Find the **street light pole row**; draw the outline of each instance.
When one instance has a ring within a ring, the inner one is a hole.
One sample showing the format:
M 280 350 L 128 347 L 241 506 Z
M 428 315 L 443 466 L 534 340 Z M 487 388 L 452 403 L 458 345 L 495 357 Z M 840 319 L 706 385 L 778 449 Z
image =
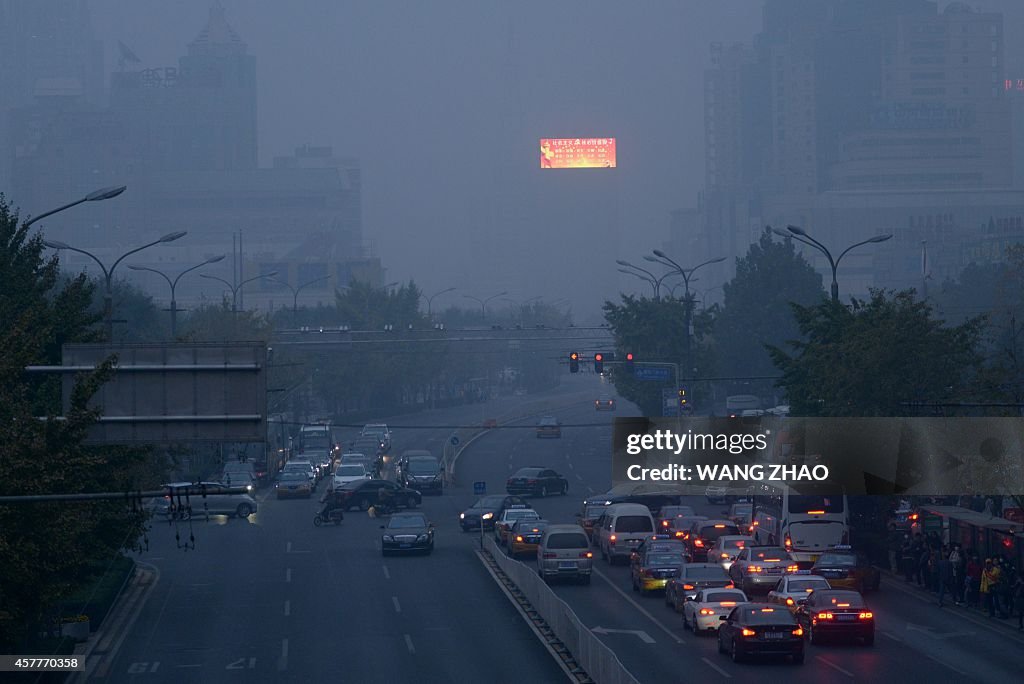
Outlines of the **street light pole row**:
M 166 280 L 170 287 L 171 294 L 170 309 L 170 335 L 172 340 L 175 340 L 177 336 L 176 314 L 178 310 L 176 304 L 176 287 L 180 279 L 186 274 L 206 265 L 219 262 L 225 259 L 225 255 L 218 255 L 208 259 L 179 273 L 173 280 L 164 273 L 156 269 L 135 265 L 128 265 L 129 270 L 151 272 L 161 276 Z

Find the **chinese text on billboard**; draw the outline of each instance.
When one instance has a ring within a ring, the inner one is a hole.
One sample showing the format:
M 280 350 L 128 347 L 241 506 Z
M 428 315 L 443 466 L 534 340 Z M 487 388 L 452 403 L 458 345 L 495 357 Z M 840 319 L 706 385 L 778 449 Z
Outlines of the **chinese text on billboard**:
M 572 139 L 540 139 L 540 158 L 541 168 L 616 168 L 616 138 L 574 138 Z

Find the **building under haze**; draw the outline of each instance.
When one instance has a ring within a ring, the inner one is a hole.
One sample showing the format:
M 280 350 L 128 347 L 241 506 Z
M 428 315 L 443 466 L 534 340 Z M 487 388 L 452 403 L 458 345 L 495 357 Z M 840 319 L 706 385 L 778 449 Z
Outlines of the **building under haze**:
M 1024 196 L 1014 190 L 1013 120 L 1004 56 L 1004 28 L 1001 14 L 973 10 L 965 3 L 938 4 L 927 0 L 765 0 L 762 30 L 750 45 L 712 45 L 712 65 L 705 75 L 706 188 L 698 233 L 706 256 L 741 256 L 765 225 L 799 224 L 838 252 L 853 242 L 881 233 L 893 233 L 897 239 L 852 253 L 843 261 L 843 291 L 862 295 L 870 286 L 917 286 L 921 281 L 921 256 L 927 248 L 932 265 L 948 264 L 948 273 L 958 272 L 986 225 L 1010 222 L 1024 213 Z M 807 253 L 825 271 L 828 263 L 814 250 Z
M 330 287 L 303 289 L 303 303 L 333 301 L 333 287 L 357 278 L 381 285 L 383 275 L 378 258 L 367 253 L 362 236 L 361 171 L 357 160 L 335 156 L 331 148 L 305 146 L 267 168 L 258 167 L 256 59 L 227 21 L 220 3 L 213 3 L 207 22 L 175 65 L 145 65 L 127 45 L 120 44 L 119 68 L 111 76 L 107 105 L 79 90 L 36 89 L 8 114 L 10 138 L 18 142 L 7 150 L 13 173 L 10 196 L 25 213 L 39 213 L 106 185 L 128 184 L 128 191 L 114 201 L 87 205 L 44 222 L 48 236 L 111 258 L 169 231 L 188 230 L 187 238 L 142 253 L 131 262 L 172 273 L 212 256 L 233 254 L 236 234 L 244 251 L 229 274 L 231 258 L 207 271 L 233 282 L 271 269 L 297 288 L 309 274 L 331 275 Z M 18 15 L 26 24 L 51 26 L 92 35 L 85 4 L 42 0 Z M 247 303 L 268 308 L 283 300 L 284 284 L 258 283 L 246 287 Z M 186 303 L 220 295 L 221 290 L 206 280 L 190 277 L 179 286 L 178 300 Z M 142 274 L 134 280 L 159 299 L 167 297 L 166 286 L 157 275 Z M 64 263 L 72 269 L 93 267 L 88 257 L 67 253 Z M 59 9 L 74 4 L 80 11 L 62 19 Z M 32 64 L 30 52 L 19 59 Z

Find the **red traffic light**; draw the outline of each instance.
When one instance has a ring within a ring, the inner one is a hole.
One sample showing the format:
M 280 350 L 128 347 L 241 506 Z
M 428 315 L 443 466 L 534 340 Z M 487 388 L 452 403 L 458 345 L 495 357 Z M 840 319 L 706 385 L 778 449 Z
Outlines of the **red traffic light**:
M 633 361 L 634 359 L 633 354 L 631 353 L 627 353 L 626 358 L 627 361 Z
M 594 355 L 594 360 L 598 362 L 603 361 L 603 355 L 599 353 L 598 353 Z

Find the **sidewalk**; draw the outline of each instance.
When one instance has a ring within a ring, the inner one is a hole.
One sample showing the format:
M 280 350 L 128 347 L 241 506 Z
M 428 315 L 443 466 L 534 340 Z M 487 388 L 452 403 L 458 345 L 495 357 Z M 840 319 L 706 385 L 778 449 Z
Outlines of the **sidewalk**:
M 146 600 L 159 579 L 159 571 L 156 567 L 138 562 L 134 575 L 117 598 L 112 608 L 97 630 L 87 640 L 76 645 L 74 653 L 84 659 L 86 666 L 85 672 L 78 672 L 68 679 L 69 683 L 85 682 L 95 676 L 102 677 L 107 676 L 110 665 L 126 635 L 132 627 Z
M 997 626 L 1001 629 L 1014 634 L 1023 634 L 1017 628 L 1017 619 L 1015 614 L 1005 619 L 997 617 L 990 619 L 987 610 L 981 607 L 974 607 L 966 605 L 956 605 L 951 594 L 947 593 L 942 609 L 958 612 L 964 612 L 990 625 Z M 879 568 L 884 577 L 886 577 L 890 586 L 895 585 L 906 592 L 937 607 L 938 593 L 919 585 L 915 582 L 907 583 L 904 576 L 883 568 Z

